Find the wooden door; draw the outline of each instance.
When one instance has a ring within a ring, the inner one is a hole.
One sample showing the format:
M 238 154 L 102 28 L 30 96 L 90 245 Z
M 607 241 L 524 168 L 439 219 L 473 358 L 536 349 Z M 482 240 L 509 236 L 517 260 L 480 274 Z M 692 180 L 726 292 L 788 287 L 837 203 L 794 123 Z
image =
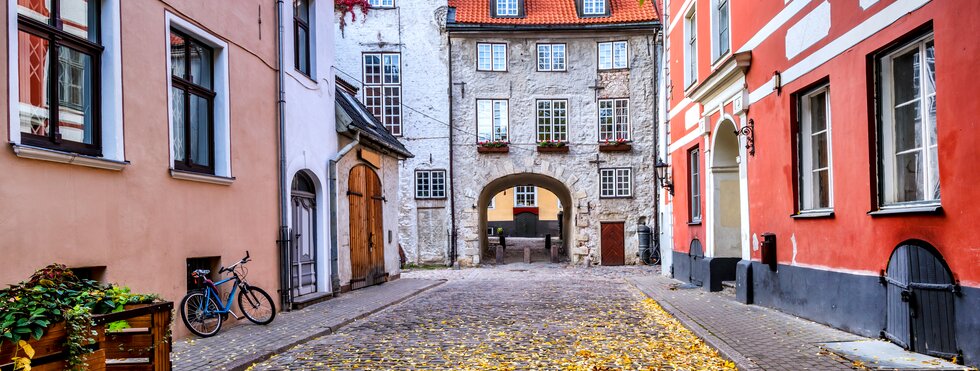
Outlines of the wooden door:
M 705 275 L 704 256 L 703 247 L 700 240 L 694 239 L 690 246 L 689 255 L 690 261 L 689 278 L 689 282 L 698 286 L 703 286 L 703 279 Z
M 916 245 L 902 245 L 895 250 L 890 258 L 885 278 L 887 287 L 886 325 L 885 334 L 888 339 L 910 350 L 935 356 L 950 358 L 956 357 L 958 353 L 955 336 L 954 297 L 957 287 L 948 268 L 941 257 L 931 249 Z
M 531 212 L 523 212 L 514 216 L 515 226 L 515 237 L 537 237 L 538 235 L 537 230 L 538 220 L 538 215 Z
M 605 266 L 616 265 L 625 265 L 625 226 L 623 222 L 613 222 L 611 223 L 601 223 L 601 264 Z
M 358 165 L 351 170 L 348 185 L 350 236 L 350 255 L 352 276 L 351 281 L 352 290 L 384 282 L 385 277 L 384 256 L 383 217 L 382 211 L 384 201 L 380 179 L 375 172 L 366 166 Z

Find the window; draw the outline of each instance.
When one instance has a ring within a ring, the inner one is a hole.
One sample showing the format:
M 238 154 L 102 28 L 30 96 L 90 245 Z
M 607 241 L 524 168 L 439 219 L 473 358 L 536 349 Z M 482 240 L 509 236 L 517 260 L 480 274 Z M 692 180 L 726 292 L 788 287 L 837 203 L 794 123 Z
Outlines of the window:
M 619 41 L 615 42 L 604 42 L 598 44 L 599 64 L 599 70 L 620 69 L 628 68 L 628 45 L 626 41 Z
M 688 156 L 689 180 L 688 184 L 690 197 L 689 202 L 690 221 L 693 223 L 697 223 L 701 221 L 701 205 L 700 182 L 700 165 L 699 148 L 695 147 L 689 151 Z
M 537 49 L 538 71 L 566 71 L 566 44 L 538 44 Z
M 534 186 L 515 186 L 515 207 L 537 207 L 537 188 Z
M 174 169 L 214 174 L 214 144 L 214 99 L 216 95 L 213 85 L 213 50 L 202 42 L 175 29 L 171 29 L 170 40 L 171 79 L 173 135 Z
M 19 114 L 15 119 L 19 124 L 21 143 L 96 156 L 102 156 L 100 109 L 102 95 L 99 89 L 102 51 L 98 13 L 98 2 L 79 0 L 51 0 L 47 1 L 17 1 L 17 70 Z
M 583 15 L 603 15 L 607 14 L 606 7 L 606 0 L 583 0 Z
M 630 168 L 606 168 L 600 170 L 600 197 L 605 198 L 626 198 L 632 196 L 632 172 Z
M 477 101 L 477 107 L 478 141 L 508 141 L 509 112 L 507 100 L 496 100 L 482 99 Z
M 730 34 L 729 30 L 730 24 L 729 15 L 730 11 L 729 6 L 729 0 L 715 0 L 715 7 L 711 10 L 714 12 L 713 17 L 713 28 L 715 31 L 715 38 L 713 41 L 713 60 L 716 60 L 725 55 L 730 51 Z
M 495 196 L 491 198 L 488 207 L 488 209 L 495 209 L 495 200 L 496 196 Z
M 311 76 L 311 57 L 310 26 L 311 8 L 308 0 L 294 0 L 294 67 L 304 75 Z
M 402 135 L 401 110 L 401 88 L 400 53 L 365 53 L 363 57 L 363 63 L 364 101 L 365 105 L 370 111 L 385 127 L 392 134 L 398 136 Z
M 799 207 L 801 211 L 832 208 L 833 196 L 832 191 L 831 150 L 830 144 L 831 136 L 829 89 L 825 86 L 803 95 L 799 99 L 800 120 L 798 137 L 799 169 Z
M 697 31 L 696 14 L 693 6 L 691 12 L 686 16 L 684 22 L 685 26 L 685 54 L 684 75 L 685 87 L 688 87 L 697 81 Z
M 599 141 L 630 140 L 629 103 L 629 99 L 599 99 Z
M 537 142 L 556 141 L 567 142 L 567 119 L 568 115 L 567 110 L 567 100 L 537 100 Z
M 507 45 L 498 43 L 493 44 L 489 43 L 477 43 L 478 53 L 478 71 L 496 71 L 498 72 L 507 70 Z
M 369 0 L 369 5 L 374 8 L 390 8 L 394 7 L 394 0 Z
M 881 135 L 879 154 L 883 169 L 880 177 L 881 197 L 883 206 L 920 202 L 929 203 L 938 203 L 940 199 L 940 189 L 937 142 L 935 66 L 935 51 L 933 37 L 929 35 L 879 58 L 881 95 Z
M 446 170 L 416 170 L 416 199 L 441 199 L 446 198 Z
M 521 0 L 491 0 L 494 7 L 494 17 L 516 17 L 520 16 L 521 12 Z

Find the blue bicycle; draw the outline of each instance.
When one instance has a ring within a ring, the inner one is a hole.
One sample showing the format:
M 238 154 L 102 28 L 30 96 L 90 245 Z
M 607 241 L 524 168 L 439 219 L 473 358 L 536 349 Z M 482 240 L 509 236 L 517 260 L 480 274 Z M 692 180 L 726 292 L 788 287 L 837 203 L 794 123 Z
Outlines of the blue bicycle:
M 207 277 L 210 271 L 201 269 L 192 272 L 191 276 L 200 288 L 188 292 L 182 300 L 180 306 L 181 315 L 185 326 L 193 333 L 202 337 L 209 337 L 216 334 L 229 314 L 239 319 L 238 315 L 232 312 L 232 300 L 237 290 L 241 289 L 237 297 L 238 306 L 244 316 L 253 323 L 263 325 L 270 323 L 275 317 L 275 309 L 270 295 L 260 288 L 249 285 L 245 279 L 247 271 L 243 265 L 251 260 L 247 250 L 246 256 L 238 262 L 227 268 L 222 267 L 218 273 L 229 273 L 233 276 L 215 283 Z M 223 304 L 217 287 L 229 282 L 235 282 L 226 300 Z

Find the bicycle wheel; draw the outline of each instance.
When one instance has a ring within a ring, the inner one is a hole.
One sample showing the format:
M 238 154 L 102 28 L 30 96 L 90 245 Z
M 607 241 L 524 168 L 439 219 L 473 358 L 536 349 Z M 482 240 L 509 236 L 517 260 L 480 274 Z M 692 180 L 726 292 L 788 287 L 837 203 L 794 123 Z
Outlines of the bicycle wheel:
M 203 337 L 209 337 L 214 335 L 220 330 L 223 320 L 222 315 L 218 313 L 218 304 L 210 297 L 206 297 L 202 291 L 193 291 L 184 296 L 180 304 L 180 309 L 183 321 L 186 327 L 194 334 Z
M 250 286 L 240 292 L 238 296 L 238 305 L 245 317 L 249 319 L 252 323 L 263 325 L 270 323 L 275 317 L 275 308 L 271 296 L 260 288 Z

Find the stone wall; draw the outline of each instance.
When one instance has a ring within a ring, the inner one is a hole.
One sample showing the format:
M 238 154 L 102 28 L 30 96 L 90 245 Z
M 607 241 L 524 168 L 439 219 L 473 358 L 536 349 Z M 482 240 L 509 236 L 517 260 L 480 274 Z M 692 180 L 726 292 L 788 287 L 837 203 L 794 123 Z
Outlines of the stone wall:
M 564 210 L 573 216 L 568 232 L 571 261 L 578 262 L 591 254 L 593 263 L 600 261 L 600 222 L 626 222 L 626 263 L 634 265 L 638 260 L 637 223 L 641 220 L 651 223 L 656 219 L 653 213 L 653 194 L 656 190 L 654 163 L 655 150 L 654 135 L 656 128 L 654 75 L 657 69 L 654 58 L 655 40 L 652 30 L 647 32 L 592 31 L 580 33 L 526 33 L 462 34 L 453 36 L 451 61 L 454 73 L 452 84 L 454 138 L 456 143 L 454 160 L 457 213 L 459 257 L 460 264 L 480 264 L 481 237 L 479 205 L 485 205 L 487 200 L 481 200 L 484 187 L 491 181 L 513 174 L 536 174 L 560 180 L 572 197 L 572 205 L 565 205 Z M 510 152 L 506 154 L 478 154 L 476 146 L 476 99 L 509 99 Z M 633 148 L 631 152 L 615 153 L 599 153 L 597 98 L 629 98 Z M 535 104 L 536 99 L 568 99 L 569 152 L 565 154 L 541 154 L 536 151 Z M 630 167 L 633 173 L 632 198 L 604 199 L 599 197 L 599 167 Z M 628 40 L 630 69 L 600 73 L 597 68 L 597 42 Z M 502 42 L 508 44 L 508 72 L 476 72 L 476 42 Z M 565 43 L 567 47 L 567 72 L 536 72 L 536 43 Z M 597 82 L 604 89 L 593 89 Z
M 338 28 L 334 36 L 337 52 L 336 67 L 338 76 L 360 87 L 362 75 L 362 52 L 400 52 L 402 65 L 402 110 L 403 136 L 399 138 L 416 157 L 399 162 L 401 175 L 399 186 L 400 203 L 397 210 L 397 238 L 411 263 L 448 263 L 449 230 L 450 226 L 449 199 L 437 200 L 415 200 L 415 169 L 445 169 L 448 176 L 449 160 L 448 137 L 449 133 L 448 68 L 448 44 L 444 30 L 446 7 L 446 0 L 414 0 L 397 2 L 398 7 L 393 9 L 374 8 L 363 18 L 359 12 L 357 22 L 349 22 L 342 34 Z

